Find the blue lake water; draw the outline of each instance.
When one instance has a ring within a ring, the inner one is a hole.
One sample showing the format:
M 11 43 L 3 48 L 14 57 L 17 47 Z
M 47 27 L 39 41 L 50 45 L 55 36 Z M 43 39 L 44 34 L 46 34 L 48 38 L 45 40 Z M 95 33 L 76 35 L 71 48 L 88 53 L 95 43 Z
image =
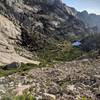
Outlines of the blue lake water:
M 74 46 L 80 46 L 81 44 L 81 42 L 80 41 L 76 41 L 71 44 Z

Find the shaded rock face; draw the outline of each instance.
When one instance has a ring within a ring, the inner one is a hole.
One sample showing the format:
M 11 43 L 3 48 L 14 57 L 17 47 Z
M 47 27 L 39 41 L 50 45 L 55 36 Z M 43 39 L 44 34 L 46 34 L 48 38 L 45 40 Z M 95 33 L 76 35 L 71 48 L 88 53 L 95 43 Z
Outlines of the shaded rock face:
M 26 2 L 35 4 L 33 3 L 41 4 L 39 3 L 51 5 L 62 3 L 62 0 L 23 0 Z
M 61 4 L 62 2 L 62 0 L 2 0 L 0 1 L 6 4 L 6 5 L 13 6 L 13 4 L 18 3 L 32 4 L 33 5 L 35 3 L 39 4 L 43 4 L 52 5 L 50 6 L 57 4 Z

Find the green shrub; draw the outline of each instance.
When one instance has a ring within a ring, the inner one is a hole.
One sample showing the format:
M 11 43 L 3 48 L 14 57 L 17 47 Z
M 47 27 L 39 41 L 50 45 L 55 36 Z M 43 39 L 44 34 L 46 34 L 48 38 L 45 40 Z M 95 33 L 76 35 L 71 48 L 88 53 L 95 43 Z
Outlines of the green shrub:
M 50 64 L 50 63 L 60 61 L 68 61 L 76 59 L 78 57 L 82 56 L 83 52 L 84 51 L 82 51 L 78 48 L 72 46 L 70 42 L 66 41 L 63 42 L 56 45 L 48 45 L 47 47 L 43 47 L 45 48 L 43 49 L 39 51 L 38 50 L 38 55 L 42 60 L 43 61 Z
M 40 65 L 37 65 L 29 63 L 26 64 L 22 63 L 20 68 L 19 69 L 15 68 L 16 69 L 11 69 L 7 70 L 3 69 L 3 66 L 0 67 L 0 77 L 4 76 L 8 76 L 9 75 L 17 72 L 21 72 L 26 71 L 30 69 L 40 67 Z
M 14 97 L 14 100 L 36 100 L 36 98 L 30 94 L 25 94 L 20 96 Z
M 29 94 L 24 94 L 20 96 L 8 97 L 9 96 L 2 97 L 2 99 L 0 100 L 36 100 L 36 99 L 33 95 Z

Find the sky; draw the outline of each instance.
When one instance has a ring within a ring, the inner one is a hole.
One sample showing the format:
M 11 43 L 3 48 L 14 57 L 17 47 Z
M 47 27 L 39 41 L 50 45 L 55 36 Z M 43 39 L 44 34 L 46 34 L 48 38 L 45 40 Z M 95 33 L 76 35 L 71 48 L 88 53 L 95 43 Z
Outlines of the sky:
M 63 2 L 67 4 L 67 5 L 75 8 L 79 11 L 87 10 L 89 13 L 95 13 L 99 15 L 100 15 L 100 0 L 63 0 Z

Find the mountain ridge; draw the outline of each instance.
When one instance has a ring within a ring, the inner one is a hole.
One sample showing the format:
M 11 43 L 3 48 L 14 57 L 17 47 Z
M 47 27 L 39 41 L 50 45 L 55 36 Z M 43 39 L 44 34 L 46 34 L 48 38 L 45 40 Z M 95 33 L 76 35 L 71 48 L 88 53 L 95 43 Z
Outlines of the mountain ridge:
M 68 6 L 69 7 L 71 8 L 74 14 L 74 16 L 76 16 L 79 20 L 83 21 L 86 26 L 90 28 L 95 28 L 95 32 L 100 33 L 100 20 L 99 22 L 100 18 L 100 14 L 96 14 L 95 12 L 93 13 L 89 13 L 87 10 L 79 11 L 72 7 Z
M 97 15 L 94 13 L 89 14 L 87 11 L 82 11 L 84 12 L 78 12 L 76 16 L 78 16 L 78 18 L 80 18 L 85 24 L 91 28 L 95 27 L 96 29 L 97 27 L 97 31 L 99 34 L 100 30 L 100 15 Z

